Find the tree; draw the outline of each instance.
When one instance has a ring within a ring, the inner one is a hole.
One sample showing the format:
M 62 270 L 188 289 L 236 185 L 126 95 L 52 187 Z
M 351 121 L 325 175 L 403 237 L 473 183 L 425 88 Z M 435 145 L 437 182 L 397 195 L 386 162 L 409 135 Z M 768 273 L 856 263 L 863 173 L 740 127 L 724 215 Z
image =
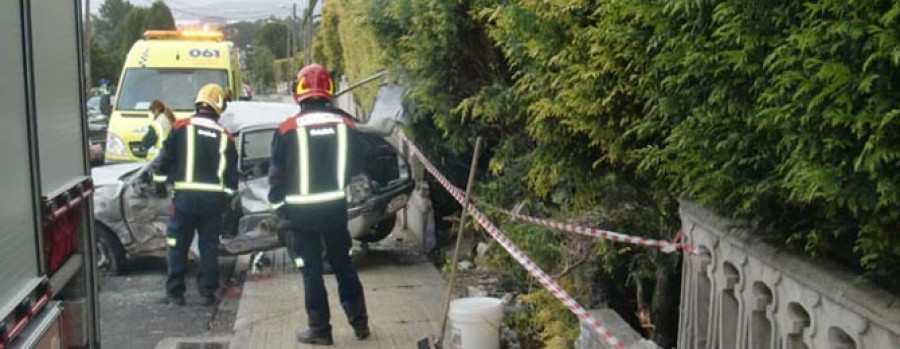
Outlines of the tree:
M 92 83 L 95 83 L 101 79 L 104 78 L 112 82 L 116 81 L 118 78 L 117 62 L 107 49 L 96 40 L 91 40 L 90 55 L 92 63 L 90 67 L 91 71 Z
M 234 42 L 235 46 L 243 48 L 253 44 L 253 40 L 256 32 L 262 25 L 262 21 L 251 22 L 247 21 L 241 21 L 235 23 L 227 24 L 224 29 L 226 34 L 232 42 Z
M 174 19 L 170 9 L 165 3 L 160 0 L 155 0 L 150 8 L 148 16 L 147 29 L 174 29 L 176 28 Z
M 254 46 L 250 55 L 248 64 L 250 68 L 250 75 L 252 76 L 252 80 L 261 86 L 268 87 L 273 86 L 275 79 L 274 62 L 276 58 L 274 54 L 266 47 L 256 47 Z
M 270 21 L 262 26 L 254 35 L 253 44 L 254 48 L 265 48 L 277 58 L 287 58 L 287 41 L 288 29 L 287 25 L 281 22 L 274 22 Z
M 99 42 L 104 45 L 110 45 L 110 39 L 129 12 L 135 7 L 126 0 L 107 0 L 99 7 L 99 16 L 93 16 L 92 21 L 92 28 L 94 31 L 91 36 L 98 38 Z
M 133 6 L 129 2 L 121 0 L 108 0 L 100 7 L 100 16 L 95 18 L 97 31 L 97 35 L 92 36 L 91 48 L 92 52 L 91 58 L 92 76 L 99 77 L 93 73 L 100 70 L 114 84 L 116 83 L 126 56 L 134 42 L 140 39 L 144 32 L 151 29 L 170 30 L 176 29 L 174 18 L 169 8 L 161 1 L 157 0 L 149 7 Z M 93 56 L 95 51 L 99 53 L 98 57 Z M 97 47 L 93 47 L 96 42 Z

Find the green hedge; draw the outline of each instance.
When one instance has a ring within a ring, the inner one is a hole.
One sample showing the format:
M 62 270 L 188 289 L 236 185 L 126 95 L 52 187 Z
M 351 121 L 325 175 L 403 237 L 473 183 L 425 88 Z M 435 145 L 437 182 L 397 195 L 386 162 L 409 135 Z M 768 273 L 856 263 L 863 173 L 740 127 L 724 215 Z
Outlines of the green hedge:
M 521 1 L 457 1 L 458 6 L 470 6 L 469 13 L 482 22 L 513 68 L 515 98 L 526 114 L 526 131 L 545 158 L 530 171 L 531 187 L 539 193 L 549 193 L 562 178 L 610 171 L 653 189 L 655 206 L 672 207 L 665 193 L 695 199 L 723 214 L 748 221 L 768 237 L 798 245 L 811 253 L 831 252 L 840 257 L 854 256 L 855 263 L 871 271 L 895 273 L 900 261 L 897 228 L 900 224 L 900 138 L 896 116 L 900 115 L 900 4 L 892 1 L 829 1 L 807 2 L 757 1 L 575 1 L 557 2 Z M 469 97 L 490 108 L 496 102 L 476 93 Z
M 417 107 L 413 128 L 431 156 L 449 159 L 469 151 L 474 134 L 485 136 L 490 150 L 486 184 L 479 187 L 479 195 L 507 207 L 525 199 L 541 203 L 541 214 L 571 219 L 575 212 L 601 213 L 603 226 L 635 234 L 668 238 L 679 228 L 677 197 L 691 198 L 723 215 L 748 222 L 762 237 L 813 255 L 835 257 L 891 287 L 899 286 L 900 246 L 897 230 L 900 225 L 900 49 L 900 4 L 892 1 L 658 0 L 551 1 L 537 0 L 369 0 L 367 9 L 339 20 L 366 24 L 390 63 L 410 87 L 409 101 Z M 653 304 L 660 344 L 672 343 L 672 306 L 661 298 L 678 263 L 642 249 L 598 248 L 606 274 L 617 276 L 624 269 L 631 289 L 617 290 Z M 557 238 L 528 250 L 542 260 L 565 260 L 568 241 Z M 544 339 L 566 337 L 549 324 L 539 336 Z M 360 65 L 343 45 L 342 66 Z M 572 278 L 565 282 L 578 290 L 592 287 L 590 282 Z M 527 240 L 532 235 L 511 224 L 511 234 Z

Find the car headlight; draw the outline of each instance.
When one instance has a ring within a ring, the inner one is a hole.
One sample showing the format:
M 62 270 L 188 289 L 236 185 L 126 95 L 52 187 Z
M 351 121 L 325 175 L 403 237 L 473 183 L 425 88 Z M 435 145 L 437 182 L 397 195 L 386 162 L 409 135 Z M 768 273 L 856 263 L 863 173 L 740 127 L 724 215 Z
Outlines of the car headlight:
M 107 135 L 106 148 L 106 152 L 109 154 L 124 156 L 128 154 L 124 143 L 121 138 L 117 136 L 112 132 L 108 132 Z
M 348 203 L 352 206 L 365 201 L 373 195 L 369 177 L 364 174 L 360 174 L 353 177 L 348 188 L 348 193 L 347 197 Z

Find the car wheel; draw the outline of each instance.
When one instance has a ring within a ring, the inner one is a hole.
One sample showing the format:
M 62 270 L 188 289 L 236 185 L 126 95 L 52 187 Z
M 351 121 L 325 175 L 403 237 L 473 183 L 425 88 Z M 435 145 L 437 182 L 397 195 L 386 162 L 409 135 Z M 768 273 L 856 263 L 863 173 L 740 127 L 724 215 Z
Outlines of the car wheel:
M 382 220 L 373 226 L 368 234 L 360 236 L 357 240 L 366 243 L 373 243 L 382 240 L 388 236 L 394 229 L 396 222 L 396 213 L 393 213 L 388 217 Z
M 100 274 L 106 276 L 115 276 L 121 274 L 125 261 L 125 250 L 118 238 L 107 228 L 98 223 L 95 226 L 96 239 L 95 248 L 97 269 Z

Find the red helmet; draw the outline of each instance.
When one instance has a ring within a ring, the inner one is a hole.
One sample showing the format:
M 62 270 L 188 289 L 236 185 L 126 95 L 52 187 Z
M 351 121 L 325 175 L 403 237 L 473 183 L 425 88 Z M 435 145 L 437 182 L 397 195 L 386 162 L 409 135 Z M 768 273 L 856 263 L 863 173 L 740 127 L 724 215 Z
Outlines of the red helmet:
M 330 99 L 334 92 L 334 85 L 329 73 L 323 66 L 316 64 L 312 64 L 303 68 L 297 73 L 293 88 L 295 101 L 299 103 L 307 99 L 314 98 L 321 98 Z

